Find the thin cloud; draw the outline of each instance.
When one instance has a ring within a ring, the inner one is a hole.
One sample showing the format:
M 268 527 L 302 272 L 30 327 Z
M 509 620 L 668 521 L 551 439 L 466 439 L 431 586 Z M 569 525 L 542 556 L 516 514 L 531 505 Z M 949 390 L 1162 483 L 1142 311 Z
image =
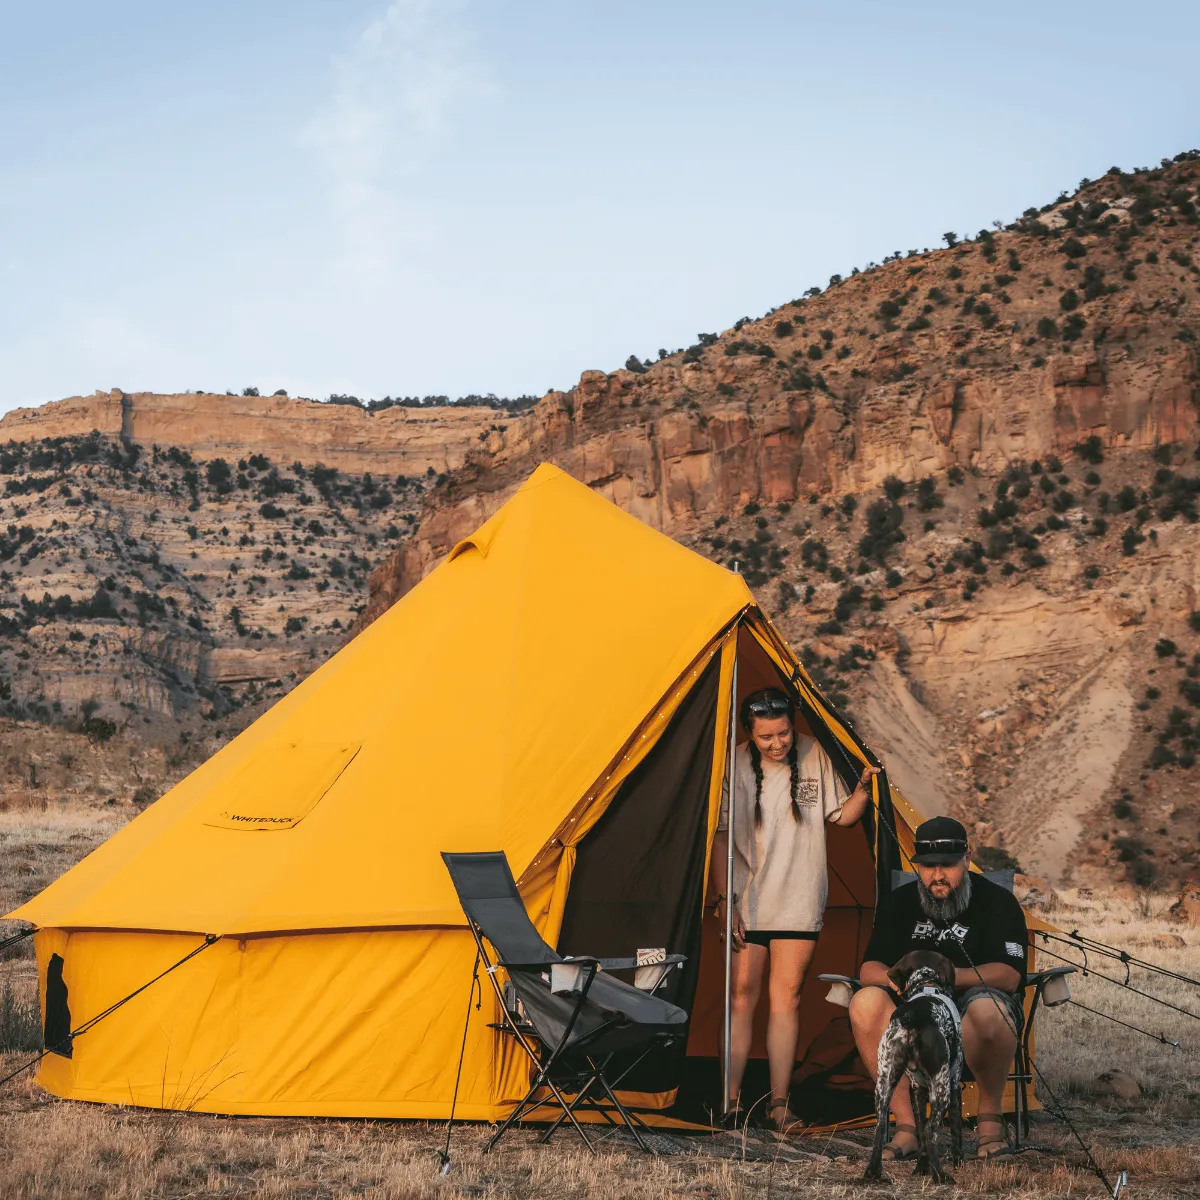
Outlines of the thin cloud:
M 465 4 L 457 0 L 395 0 L 360 32 L 349 50 L 332 58 L 334 88 L 328 104 L 308 126 L 303 139 L 316 153 L 329 182 L 345 266 L 359 280 L 382 277 L 398 252 L 430 235 L 415 227 L 403 197 L 451 134 L 459 117 L 473 104 L 495 93 L 478 61 Z

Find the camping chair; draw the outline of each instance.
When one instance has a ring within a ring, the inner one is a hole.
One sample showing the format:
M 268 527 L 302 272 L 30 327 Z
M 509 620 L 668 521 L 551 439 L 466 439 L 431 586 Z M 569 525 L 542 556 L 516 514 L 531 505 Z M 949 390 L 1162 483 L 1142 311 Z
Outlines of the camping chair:
M 670 971 L 686 961 L 683 955 L 641 951 L 637 957 L 621 959 L 558 955 L 539 935 L 526 911 L 503 852 L 442 854 L 504 1019 L 496 1028 L 517 1040 L 535 1067 L 528 1093 L 483 1147 L 487 1154 L 515 1122 L 550 1098 L 537 1096 L 546 1087 L 563 1111 L 540 1140 L 544 1142 L 568 1119 L 590 1152 L 595 1150 L 576 1117 L 576 1110 L 585 1104 L 616 1126 L 608 1110 L 596 1101 L 595 1091 L 605 1095 L 642 1151 L 649 1151 L 637 1127 L 644 1124 L 614 1094 L 622 1079 L 654 1049 L 667 1046 L 686 1036 L 687 1012 L 654 994 Z M 616 1080 L 606 1074 L 617 1053 L 636 1056 Z M 634 986 L 607 974 L 614 970 L 635 970 Z M 508 976 L 503 986 L 497 976 L 501 970 Z M 494 962 L 484 941 L 495 953 Z
M 1071 1000 L 1070 989 L 1066 976 L 1076 970 L 1070 966 L 1058 966 L 1041 971 L 1026 973 L 1025 989 L 1033 988 L 1033 998 L 1017 1043 L 1013 1069 L 1008 1078 L 1014 1085 L 1014 1150 L 1022 1150 L 1022 1136 L 1029 1134 L 1028 1085 L 1033 1082 L 1030 1047 L 1035 1019 L 1040 1006 L 1046 1008 L 1056 1007 Z M 817 978 L 832 985 L 826 999 L 836 1005 L 848 1007 L 853 996 L 862 986 L 858 979 L 838 974 L 821 974 Z M 983 872 L 989 880 L 1012 891 L 1014 884 L 1014 872 L 1010 870 Z M 892 871 L 892 890 L 914 881 L 916 876 L 908 872 Z M 964 1062 L 964 1077 L 970 1080 L 970 1071 Z

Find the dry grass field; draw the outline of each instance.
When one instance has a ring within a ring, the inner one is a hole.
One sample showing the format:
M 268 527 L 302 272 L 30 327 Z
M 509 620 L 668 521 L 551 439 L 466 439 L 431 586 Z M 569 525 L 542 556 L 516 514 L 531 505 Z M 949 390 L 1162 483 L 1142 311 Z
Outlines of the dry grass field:
M 1048 1113 L 1035 1114 L 1031 1139 L 1042 1149 L 989 1165 L 969 1161 L 955 1170 L 956 1185 L 936 1188 L 913 1176 L 910 1164 L 890 1168 L 888 1186 L 865 1189 L 858 1184 L 870 1131 L 810 1134 L 781 1145 L 762 1136 L 657 1135 L 655 1157 L 642 1156 L 629 1143 L 610 1138 L 593 1158 L 561 1131 L 549 1147 L 536 1144 L 534 1131 L 518 1131 L 486 1158 L 480 1152 L 488 1130 L 470 1125 L 455 1131 L 453 1168 L 442 1178 L 436 1154 L 445 1132 L 441 1125 L 396 1122 L 229 1118 L 106 1107 L 59 1101 L 36 1088 L 29 1073 L 0 1088 L 0 1199 L 76 1200 L 80 1197 L 179 1200 L 189 1197 L 373 1198 L 562 1197 L 834 1197 L 851 1195 L 1057 1197 L 1103 1196 L 1103 1190 L 1067 1129 Z M 1173 1049 L 1073 1006 L 1048 1011 L 1039 1021 L 1039 1066 L 1106 1173 L 1129 1172 L 1129 1196 L 1151 1199 L 1200 1195 L 1200 1023 L 1096 978 L 1075 977 L 1074 994 L 1082 1002 L 1182 1045 Z M 0 814 L 0 891 L 9 905 L 45 883 L 44 861 L 60 871 L 113 830 L 113 809 L 70 805 L 54 812 L 15 810 Z M 1068 891 L 1051 919 L 1194 978 L 1200 978 L 1200 930 L 1170 925 L 1163 917 L 1172 897 L 1149 895 L 1079 897 Z M 38 1037 L 32 961 L 27 941 L 9 951 L 0 968 L 0 1076 L 27 1059 Z M 1200 989 L 1134 970 L 1132 983 L 1170 1002 L 1200 1013 Z M 1117 1067 L 1142 1084 L 1143 1094 L 1134 1100 L 1105 1095 L 1097 1077 Z M 1123 978 L 1118 964 L 1096 960 L 1099 970 Z M 1183 936 L 1183 947 L 1155 944 L 1163 936 Z

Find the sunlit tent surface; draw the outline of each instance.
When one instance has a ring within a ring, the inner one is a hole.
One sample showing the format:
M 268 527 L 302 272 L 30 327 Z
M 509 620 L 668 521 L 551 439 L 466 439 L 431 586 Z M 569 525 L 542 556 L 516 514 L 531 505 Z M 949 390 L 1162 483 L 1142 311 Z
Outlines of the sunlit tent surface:
M 445 1117 L 450 1109 L 475 951 L 439 852 L 503 849 L 537 928 L 560 952 L 626 956 L 650 946 L 690 956 L 669 997 L 693 1013 L 687 1052 L 647 1064 L 629 1084 L 645 1109 L 668 1109 L 717 1061 L 723 965 L 711 917 L 702 917 L 703 883 L 727 754 L 734 659 L 741 693 L 777 681 L 793 688 L 805 723 L 851 781 L 868 757 L 858 738 L 823 700 L 740 578 L 640 523 L 557 469 L 544 464 L 500 510 L 412 591 L 231 743 L 13 916 L 34 923 L 44 1012 L 53 961 L 53 1021 L 75 1028 L 169 968 L 211 934 L 219 939 L 74 1041 L 71 1056 L 48 1054 L 38 1081 L 60 1097 L 243 1114 Z M 877 902 L 911 849 L 912 812 L 883 780 L 863 828 L 830 831 L 831 892 L 825 927 L 804 999 L 799 1073 L 836 1084 L 852 1053 L 844 1011 L 825 1002 L 817 971 L 855 971 Z M 528 1087 L 528 1064 L 494 1025 L 493 999 L 487 988 L 469 1023 L 457 1114 L 468 1119 L 502 1117 Z

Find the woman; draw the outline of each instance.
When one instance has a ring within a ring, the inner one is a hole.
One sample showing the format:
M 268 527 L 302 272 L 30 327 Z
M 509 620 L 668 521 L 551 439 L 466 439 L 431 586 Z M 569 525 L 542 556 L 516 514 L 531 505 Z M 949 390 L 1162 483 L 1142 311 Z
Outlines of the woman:
M 740 1090 L 752 1039 L 752 1027 L 765 969 L 770 963 L 767 1044 L 771 1091 L 768 1115 L 769 1126 L 783 1132 L 798 1122 L 787 1103 L 798 1043 L 801 988 L 820 933 L 828 890 L 824 821 L 847 827 L 858 822 L 870 801 L 871 781 L 880 769 L 867 766 L 851 794 L 813 737 L 794 734 L 795 705 L 782 690 L 770 687 L 747 696 L 741 705 L 740 720 L 750 739 L 736 750 L 734 775 L 737 801 L 734 833 L 733 960 L 729 1095 L 731 1123 L 741 1121 Z M 711 877 L 722 927 L 725 921 L 728 838 L 728 799 L 725 795 L 713 851 Z

